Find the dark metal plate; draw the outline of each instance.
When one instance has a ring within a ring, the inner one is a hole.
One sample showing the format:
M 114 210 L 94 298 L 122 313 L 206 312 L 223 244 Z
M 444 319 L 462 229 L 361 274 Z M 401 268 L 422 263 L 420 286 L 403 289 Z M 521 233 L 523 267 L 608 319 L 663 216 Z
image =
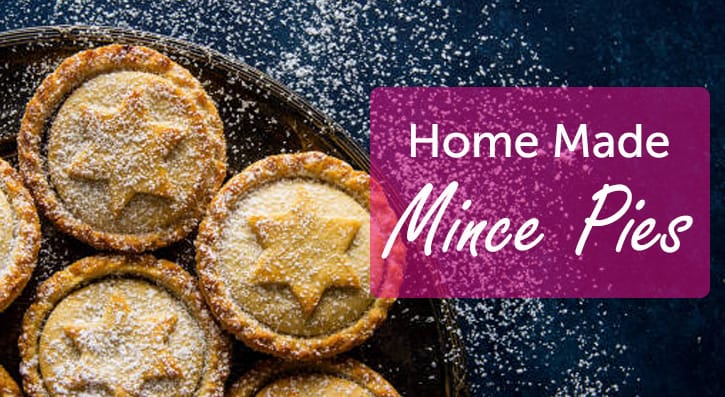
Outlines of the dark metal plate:
M 16 167 L 15 138 L 26 103 L 46 74 L 50 73 L 63 58 L 83 49 L 111 43 L 142 44 L 159 50 L 190 70 L 200 80 L 217 104 L 224 124 L 228 147 L 229 175 L 235 174 L 252 162 L 271 154 L 294 151 L 316 149 L 346 160 L 356 168 L 369 170 L 369 156 L 334 122 L 288 89 L 261 72 L 212 50 L 179 40 L 154 34 L 117 28 L 78 26 L 55 26 L 30 28 L 0 33 L 0 155 Z M 395 305 L 387 321 L 367 343 L 349 353 L 380 372 L 405 396 L 467 396 L 465 384 L 465 363 L 454 312 L 445 300 L 400 300 Z M 0 316 L 0 363 L 19 381 L 17 340 L 23 314 L 33 297 L 36 286 L 56 271 L 81 258 L 96 253 L 93 249 L 59 232 L 41 216 L 44 236 L 38 266 L 32 279 L 21 297 Z M 170 247 L 156 251 L 155 255 L 175 261 L 194 273 L 193 235 Z M 263 356 L 235 341 L 232 381 Z

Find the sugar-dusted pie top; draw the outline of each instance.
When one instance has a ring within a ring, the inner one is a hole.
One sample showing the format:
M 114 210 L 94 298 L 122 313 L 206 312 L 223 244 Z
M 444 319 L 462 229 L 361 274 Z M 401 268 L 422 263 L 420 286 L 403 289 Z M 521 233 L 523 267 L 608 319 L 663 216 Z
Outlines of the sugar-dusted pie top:
M 181 302 L 165 290 L 146 281 L 131 279 L 107 279 L 89 285 L 70 294 L 59 303 L 49 316 L 40 336 L 39 356 L 40 368 L 51 394 L 59 396 L 69 396 L 100 391 L 111 396 L 140 395 L 149 396 L 192 395 L 198 384 L 203 370 L 206 345 L 203 331 Z
M 77 53 L 63 61 L 39 86 L 26 108 L 18 137 L 18 150 L 20 167 L 27 184 L 45 215 L 63 231 L 99 249 L 140 252 L 165 246 L 184 237 L 195 227 L 212 196 L 220 186 L 226 172 L 225 142 L 222 123 L 215 106 L 200 83 L 188 71 L 165 56 L 149 48 L 138 46 L 110 45 Z
M 32 198 L 20 181 L 19 177 L 12 167 L 6 162 L 0 159 L 0 312 L 4 311 L 22 291 L 30 278 L 35 266 L 40 245 L 41 235 L 39 221 Z
M 354 198 L 339 189 L 324 183 L 303 179 L 286 179 L 269 183 L 253 190 L 239 200 L 225 222 L 220 243 L 220 263 L 235 302 L 261 322 L 278 331 L 294 335 L 312 336 L 329 333 L 340 329 L 359 319 L 374 300 L 369 293 L 369 213 Z
M 292 375 L 275 381 L 269 384 L 256 394 L 255 397 L 297 396 L 302 397 L 376 397 L 368 390 L 356 383 L 344 378 L 326 374 L 313 373 L 313 374 Z
M 317 360 L 344 352 L 366 340 L 386 317 L 392 299 L 379 299 L 370 294 L 369 258 L 370 242 L 369 195 L 369 176 L 338 159 L 319 152 L 303 152 L 270 156 L 251 165 L 228 181 L 211 202 L 207 215 L 201 223 L 196 243 L 197 267 L 201 289 L 213 313 L 226 329 L 254 349 L 287 359 L 302 360 Z
M 340 396 L 355 397 L 400 397 L 396 389 L 378 373 L 361 363 L 351 358 L 336 358 L 336 359 L 307 363 L 266 360 L 260 362 L 252 369 L 240 377 L 227 392 L 226 397 L 268 397 L 287 396 L 310 397 L 336 397 Z
M 206 309 L 193 277 L 176 264 L 148 256 L 95 256 L 81 259 L 53 276 L 38 287 L 35 301 L 26 312 L 19 344 L 22 359 L 21 368 L 25 386 L 30 396 L 178 396 L 201 397 L 221 396 L 229 367 L 229 343 Z
M 114 233 L 147 233 L 166 227 L 195 204 L 203 175 L 197 167 L 204 161 L 203 144 L 204 135 L 197 133 L 205 128 L 192 103 L 166 79 L 154 74 L 131 70 L 100 75 L 86 82 L 68 97 L 59 110 L 50 130 L 48 153 L 48 163 L 52 183 L 68 210 L 83 221 L 95 228 Z
M 4 273 L 4 272 L 9 266 L 11 258 L 11 254 L 15 241 L 14 237 L 15 221 L 14 211 L 13 210 L 7 196 L 2 188 L 0 188 L 0 278 Z

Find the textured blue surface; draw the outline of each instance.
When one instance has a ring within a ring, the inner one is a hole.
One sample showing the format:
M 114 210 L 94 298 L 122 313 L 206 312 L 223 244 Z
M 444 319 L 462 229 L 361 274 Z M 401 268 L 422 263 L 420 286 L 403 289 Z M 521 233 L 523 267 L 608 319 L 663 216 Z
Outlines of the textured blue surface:
M 356 16 L 350 25 L 335 16 L 333 6 L 322 12 L 318 6 L 289 2 L 237 5 L 213 2 L 133 4 L 119 1 L 100 5 L 77 1 L 28 1 L 16 3 L 2 2 L 1 30 L 37 25 L 76 23 L 126 26 L 179 37 L 220 50 L 273 75 L 334 116 L 361 144 L 366 145 L 367 95 L 374 87 L 384 85 L 439 85 L 566 84 L 574 86 L 706 86 L 711 93 L 711 293 L 702 300 L 663 300 L 541 301 L 542 312 L 553 313 L 544 325 L 517 328 L 541 333 L 525 339 L 527 345 L 511 347 L 520 357 L 507 359 L 503 351 L 495 361 L 484 358 L 499 346 L 495 338 L 480 337 L 481 332 L 493 328 L 496 335 L 505 335 L 507 324 L 483 324 L 476 301 L 463 301 L 458 305 L 470 315 L 462 320 L 471 357 L 471 377 L 475 395 L 509 395 L 596 394 L 585 387 L 600 381 L 599 393 L 618 395 L 725 395 L 725 263 L 725 204 L 725 149 L 723 83 L 725 64 L 725 4 L 721 2 L 659 2 L 651 1 L 609 2 L 587 1 L 577 4 L 561 1 L 538 1 L 525 5 L 498 4 L 490 8 L 483 3 L 458 1 L 442 6 L 431 2 L 424 6 L 355 4 L 343 14 Z M 523 362 L 524 371 L 504 367 L 513 361 Z M 486 302 L 485 309 L 496 308 L 497 302 Z M 582 351 L 581 339 L 591 346 Z M 425 17 L 424 30 L 418 28 Z M 595 355 L 605 350 L 609 356 Z M 317 39 L 324 47 L 315 47 Z

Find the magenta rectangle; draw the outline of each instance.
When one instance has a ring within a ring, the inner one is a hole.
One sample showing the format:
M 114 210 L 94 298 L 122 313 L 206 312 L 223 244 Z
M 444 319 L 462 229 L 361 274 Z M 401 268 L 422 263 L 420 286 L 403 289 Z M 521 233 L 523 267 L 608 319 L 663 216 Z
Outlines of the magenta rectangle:
M 706 89 L 681 87 L 615 88 L 442 88 L 400 87 L 375 89 L 371 95 L 371 289 L 377 296 L 413 298 L 431 297 L 446 298 L 697 298 L 706 296 L 710 287 L 709 271 L 709 95 Z

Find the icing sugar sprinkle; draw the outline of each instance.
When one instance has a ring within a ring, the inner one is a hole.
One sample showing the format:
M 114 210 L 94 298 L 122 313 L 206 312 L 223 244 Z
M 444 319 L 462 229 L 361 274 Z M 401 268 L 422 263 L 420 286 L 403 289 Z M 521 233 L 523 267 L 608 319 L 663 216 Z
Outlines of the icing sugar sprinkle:
M 274 0 L 254 2 L 206 1 L 137 3 L 124 1 L 102 4 L 79 0 L 4 5 L 0 26 L 5 29 L 47 24 L 78 23 L 131 27 L 160 33 L 202 44 L 246 62 L 278 79 L 335 119 L 362 144 L 367 143 L 369 92 L 376 86 L 415 85 L 545 86 L 566 84 L 541 60 L 536 45 L 512 19 L 528 25 L 522 14 L 536 15 L 537 10 L 518 5 L 503 7 L 499 0 L 468 7 L 465 11 L 434 0 L 403 2 L 350 1 L 334 5 L 323 1 L 307 2 Z M 617 364 L 628 347 L 602 337 L 611 326 L 605 307 L 599 303 L 582 301 L 578 306 L 554 301 L 518 300 L 507 301 L 455 301 L 462 329 L 450 330 L 461 333 L 466 345 L 474 395 L 502 395 L 514 391 L 547 395 L 613 395 L 624 386 L 638 381 L 630 368 Z M 254 103 L 242 101 L 238 113 L 223 115 L 227 131 L 232 134 L 238 119 L 260 117 L 260 112 Z M 0 131 L 15 131 L 20 115 L 14 104 L 0 103 Z M 259 143 L 251 141 L 229 147 L 230 159 L 250 151 L 262 153 L 264 149 Z M 40 60 L 36 69 L 14 77 L 21 80 L 47 72 L 55 63 Z M 28 84 L 14 94 L 29 97 L 37 82 L 30 78 Z M 598 311 L 594 323 L 580 321 L 580 313 Z M 233 100 L 221 89 L 209 93 L 217 101 Z M 44 254 L 62 257 L 66 253 L 53 251 L 45 243 Z M 410 316 L 412 326 L 434 320 Z M 462 353 L 452 348 L 448 358 L 453 360 Z M 460 31 L 471 32 L 463 38 L 453 36 Z M 565 357 L 558 355 L 564 349 L 572 355 Z M 62 238 L 50 234 L 45 241 Z M 387 369 L 387 373 L 396 373 L 402 369 Z

